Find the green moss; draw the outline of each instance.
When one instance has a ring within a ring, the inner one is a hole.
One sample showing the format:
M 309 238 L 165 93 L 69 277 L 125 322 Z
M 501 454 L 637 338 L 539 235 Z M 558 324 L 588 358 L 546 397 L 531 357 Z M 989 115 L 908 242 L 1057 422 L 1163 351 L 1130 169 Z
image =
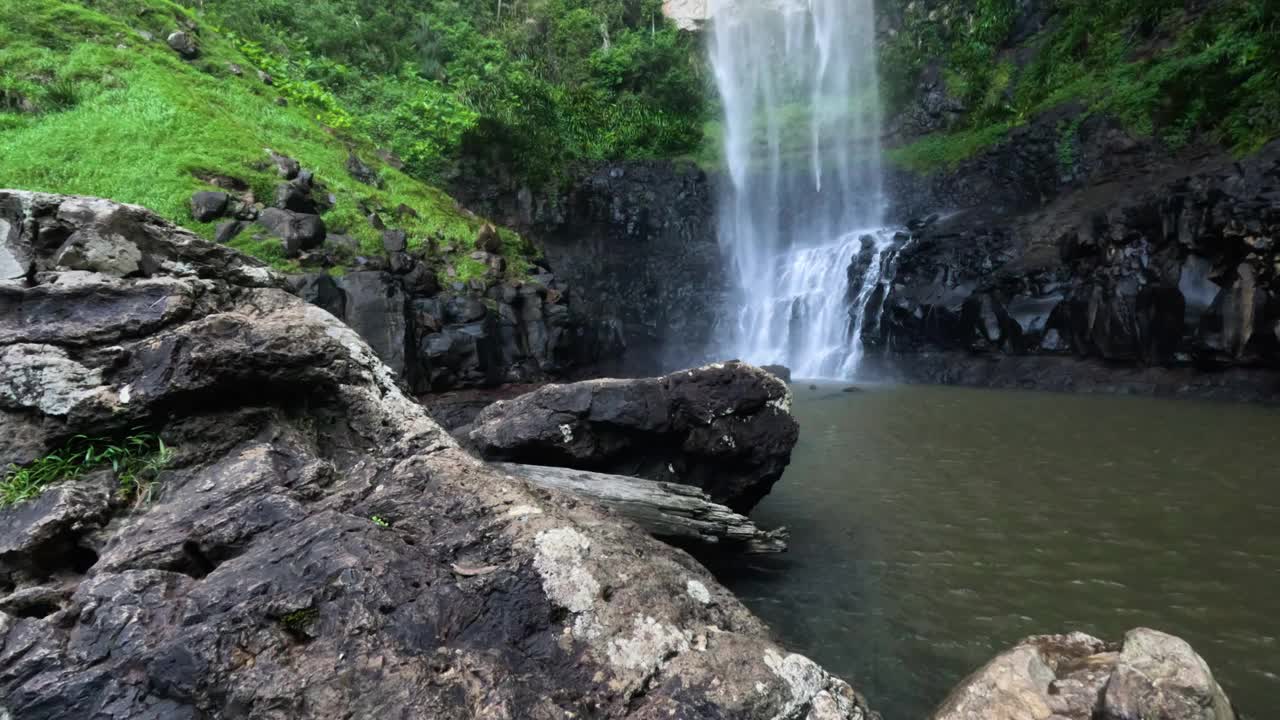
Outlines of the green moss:
M 279 622 L 284 629 L 295 636 L 308 636 L 311 626 L 319 618 L 319 611 L 314 608 L 307 608 L 287 613 L 279 618 Z
M 941 169 L 952 169 L 965 160 L 975 155 L 981 150 L 999 143 L 1013 126 L 1008 124 L 999 124 L 978 129 L 961 131 L 949 134 L 937 134 L 926 136 L 908 145 L 889 150 L 886 154 L 887 159 L 895 165 L 918 172 L 930 172 Z

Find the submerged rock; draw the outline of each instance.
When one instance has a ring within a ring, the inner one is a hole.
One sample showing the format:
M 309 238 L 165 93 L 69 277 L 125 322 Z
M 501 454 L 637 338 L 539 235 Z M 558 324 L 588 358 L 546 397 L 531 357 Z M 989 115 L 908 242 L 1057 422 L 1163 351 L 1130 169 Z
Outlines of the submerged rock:
M 287 293 L 279 276 L 261 264 L 164 222 L 140 208 L 92 200 L 93 214 L 66 216 L 60 209 L 86 201 L 0 190 L 0 212 L 17 233 L 9 242 L 34 264 L 33 280 L 0 291 L 0 347 L 62 353 L 85 372 L 51 377 L 43 384 L 54 405 L 13 373 L 0 373 L 0 463 L 30 460 L 33 445 L 46 453 L 77 432 L 114 437 L 144 426 L 159 432 L 174 451 L 150 504 L 128 507 L 101 494 L 98 476 L 65 483 L 33 502 L 4 511 L 0 523 L 0 716 L 25 720 L 266 717 L 607 718 L 864 719 L 874 717 L 856 692 L 812 662 L 772 645 L 767 630 L 691 558 L 556 492 L 535 491 L 469 456 L 408 397 L 368 345 L 330 314 Z M 45 238 L 74 233 L 106 217 L 140 259 L 134 276 L 66 270 Z M 723 407 L 684 393 L 685 414 Z
M 711 498 L 740 512 L 748 512 L 781 477 L 798 436 L 798 425 L 790 414 L 790 393 L 785 383 L 774 375 L 738 361 L 672 373 L 662 378 L 594 380 L 564 385 L 549 385 L 513 400 L 496 402 L 480 413 L 473 425 L 458 432 L 485 458 L 530 464 L 553 465 L 688 484 L 702 488 Z
M 932 720 L 1237 720 L 1234 710 L 1203 659 L 1182 639 L 1144 627 L 1129 631 L 1119 647 L 1082 633 L 1030 637 L 1004 653 L 961 683 L 935 713 Z

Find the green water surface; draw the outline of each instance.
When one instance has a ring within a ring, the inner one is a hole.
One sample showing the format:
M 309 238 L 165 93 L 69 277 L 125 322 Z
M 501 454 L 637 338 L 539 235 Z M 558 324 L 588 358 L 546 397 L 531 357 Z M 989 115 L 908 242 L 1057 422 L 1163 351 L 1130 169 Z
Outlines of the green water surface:
M 1251 717 L 1280 717 L 1280 409 L 1174 400 L 922 387 L 871 388 L 857 393 L 797 384 L 794 412 L 801 424 L 801 438 L 785 477 L 752 515 L 763 526 L 787 525 L 792 531 L 791 551 L 782 557 L 754 558 L 724 575 L 728 585 L 774 629 L 780 640 L 850 680 L 888 720 L 924 718 L 953 685 L 1011 643 L 1027 635 L 1079 630 L 1117 641 L 1131 627 L 1146 626 L 1183 636 L 1205 657 L 1238 707 Z

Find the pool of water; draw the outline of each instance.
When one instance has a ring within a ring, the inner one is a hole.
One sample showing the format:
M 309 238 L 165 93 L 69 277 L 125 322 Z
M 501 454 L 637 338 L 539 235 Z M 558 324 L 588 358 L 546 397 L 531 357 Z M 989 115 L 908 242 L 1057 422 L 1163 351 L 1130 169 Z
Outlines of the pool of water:
M 801 425 L 800 441 L 785 477 L 752 515 L 761 525 L 791 528 L 791 551 L 784 556 L 752 558 L 722 574 L 728 586 L 768 623 L 782 641 L 851 681 L 888 720 L 923 719 L 958 681 L 1010 644 L 1027 635 L 1079 630 L 1117 641 L 1131 627 L 1148 626 L 1184 637 L 1206 658 L 1240 710 L 1263 718 L 1280 706 L 1280 409 L 1173 400 L 921 387 L 870 388 L 858 393 L 796 384 L 794 411 Z

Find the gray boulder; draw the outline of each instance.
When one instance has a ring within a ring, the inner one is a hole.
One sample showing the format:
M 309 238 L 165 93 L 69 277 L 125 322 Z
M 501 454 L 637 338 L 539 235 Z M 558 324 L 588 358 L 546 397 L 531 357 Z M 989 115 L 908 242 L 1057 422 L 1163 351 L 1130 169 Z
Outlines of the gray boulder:
M 698 486 L 714 500 L 745 514 L 768 492 L 785 470 L 798 435 L 798 425 L 790 413 L 790 393 L 784 382 L 772 374 L 741 362 L 728 362 L 675 373 L 661 378 L 594 380 L 564 385 L 549 385 L 513 400 L 497 402 L 480 413 L 472 427 L 460 430 L 460 435 L 486 459 L 537 465 L 554 465 Z
M 96 477 L 65 484 L 37 501 L 5 512 L 0 532 L 0 716 L 30 720 L 236 717 L 311 720 L 341 716 L 556 719 L 586 717 L 868 720 L 872 715 L 854 690 L 809 660 L 776 647 L 766 628 L 688 556 L 555 491 L 538 492 L 465 454 L 399 387 L 392 372 L 357 335 L 329 314 L 285 292 L 275 272 L 136 209 L 93 201 L 123 237 L 137 238 L 142 277 L 62 270 L 38 238 L 85 229 L 59 212 L 72 198 L 0 192 L 0 207 L 16 195 L 25 209 L 17 241 L 37 266 L 37 283 L 0 293 L 0 343 L 72 348 L 85 373 L 53 380 L 45 388 L 66 400 L 47 412 L 38 396 L 25 405 L 0 399 L 0 465 L 26 456 L 32 442 L 48 451 L 77 432 L 114 436 L 144 425 L 161 433 L 174 452 L 148 505 L 102 504 Z M 16 374 L 0 372 L 0 398 L 32 398 Z M 37 548 L 79 548 L 40 562 Z
M 277 185 L 274 198 L 274 207 L 304 214 L 317 214 L 318 208 L 316 203 L 312 196 L 311 184 L 304 181 L 300 178 Z
M 183 58 L 189 60 L 198 58 L 200 54 L 200 50 L 197 41 L 193 35 L 184 31 L 176 31 L 167 36 L 167 42 L 169 46 Z
M 298 177 L 301 170 L 300 163 L 295 159 L 276 153 L 271 153 L 272 162 L 275 166 L 280 177 L 286 180 L 292 180 Z M 260 70 L 259 72 L 260 79 L 264 74 Z M 267 85 L 271 83 L 264 80 Z
M 359 158 L 360 157 L 353 153 L 349 155 L 346 164 L 346 169 L 353 179 L 364 184 L 376 187 L 382 187 L 382 182 L 381 178 L 376 171 Z
M 199 222 L 209 222 L 223 216 L 227 212 L 229 201 L 229 196 L 225 192 L 209 191 L 202 191 L 193 194 L 190 203 L 193 218 Z
M 1139 628 L 1127 633 L 1122 644 L 1116 646 L 1082 633 L 1030 637 L 996 658 L 957 686 L 934 714 L 932 720 L 1237 720 L 1230 703 L 1205 662 L 1184 640 L 1154 630 Z
M 1235 720 L 1236 716 L 1225 693 L 1215 680 L 1207 663 L 1181 638 L 1140 627 L 1127 633 L 1115 668 L 1106 687 L 1103 703 L 1104 717 L 1108 720 L 1143 720 L 1150 718 L 1173 720 Z
M 232 220 L 217 224 L 214 241 L 220 244 L 225 244 L 235 239 L 244 229 L 249 224 L 244 221 L 236 220 Z
M 275 208 L 268 208 L 262 212 L 257 221 L 259 225 L 281 240 L 286 256 L 295 257 L 303 251 L 310 250 L 322 245 L 326 234 L 326 230 L 323 220 L 317 215 L 301 213 Z

